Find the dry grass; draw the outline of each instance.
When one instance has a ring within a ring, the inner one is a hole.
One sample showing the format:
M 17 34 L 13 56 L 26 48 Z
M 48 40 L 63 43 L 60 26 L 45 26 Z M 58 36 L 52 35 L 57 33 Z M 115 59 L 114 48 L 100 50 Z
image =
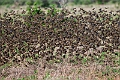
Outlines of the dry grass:
M 118 30 L 120 25 L 120 22 L 116 23 L 114 22 L 118 21 L 117 18 L 112 20 L 111 21 L 112 15 L 111 13 L 110 16 L 105 13 L 105 17 L 101 12 L 102 17 L 97 18 L 98 14 L 96 12 L 94 16 L 94 17 L 87 12 L 88 11 L 95 7 L 96 7 L 97 10 L 99 7 L 104 9 L 105 7 L 109 7 L 110 10 L 115 9 L 113 5 L 111 6 L 108 5 L 104 6 L 97 6 L 98 7 L 94 6 L 89 6 L 89 8 L 84 6 L 80 6 L 82 7 L 86 10 L 88 10 L 84 12 L 90 16 L 83 17 L 85 16 L 72 16 L 67 18 L 69 19 L 64 18 L 64 15 L 65 14 L 61 14 L 54 16 L 53 15 L 51 19 L 51 14 L 49 14 L 45 15 L 44 13 L 35 15 L 31 20 L 31 15 L 29 16 L 24 16 L 25 18 L 26 23 L 28 21 L 25 26 L 23 22 L 16 19 L 16 23 L 11 17 L 11 21 L 6 17 L 1 19 L 0 21 L 4 23 L 1 29 L 1 34 L 0 35 L 2 36 L 1 40 L 2 46 L 3 51 L 4 52 L 0 51 L 2 53 L 0 57 L 1 61 L 0 66 L 1 64 L 0 71 L 0 80 L 4 79 L 5 80 L 14 80 L 12 79 L 18 80 L 16 79 L 23 80 L 120 80 L 120 71 L 119 54 L 120 50 L 119 43 L 120 45 L 118 38 L 115 36 L 119 36 L 120 31 Z M 98 48 L 102 46 L 102 45 L 107 46 L 102 50 L 98 50 Z M 105 62 L 103 65 L 95 60 L 96 59 L 100 59 L 97 61 Z M 88 58 L 89 56 L 88 62 L 83 58 L 87 56 Z M 102 21 L 101 18 L 103 18 L 106 17 L 106 21 Z M 101 42 L 104 40 L 105 35 L 106 43 Z M 68 53 L 72 54 L 70 55 L 66 58 L 66 57 Z M 91 22 L 91 17 L 93 17 L 93 22 Z M 94 34 L 98 33 L 99 31 L 100 35 L 96 35 Z M 13 62 L 13 64 L 8 64 L 8 62 Z M 45 18 L 45 20 L 42 20 L 41 17 Z M 80 38 L 82 37 L 81 41 L 77 39 Z M 78 21 L 72 20 L 74 19 L 78 19 Z M 109 31 L 108 35 L 105 31 Z M 59 18 L 59 17 L 63 16 L 63 18 Z M 77 31 L 80 34 L 76 34 Z M 95 35 L 93 36 L 95 37 L 91 36 L 90 38 L 90 35 Z M 55 42 L 55 39 L 59 41 Z M 111 43 L 113 46 L 115 47 L 111 47 Z M 83 48 L 81 50 L 81 44 Z M 37 58 L 35 54 L 35 52 L 37 54 Z M 63 53 L 65 55 L 65 59 L 63 55 Z M 83 56 L 80 59 L 79 56 Z M 38 19 L 39 16 L 41 20 Z M 92 27 L 89 25 L 91 23 Z M 93 26 L 95 25 L 93 24 L 99 24 L 97 25 Z M 101 28 L 101 25 L 105 25 L 103 26 Z M 109 30 L 106 28 L 108 26 Z M 87 37 L 89 39 L 86 39 L 86 35 Z M 64 61 L 59 61 L 62 59 Z M 1 11 L 3 11 L 3 7 Z M 89 24 L 85 23 L 89 22 Z M 70 33 L 74 33 L 74 35 L 72 34 Z M 46 35 L 48 35 L 47 37 L 46 39 Z M 109 42 L 109 38 L 111 39 Z M 26 42 L 24 41 L 22 40 L 26 40 Z M 29 51 L 27 51 L 28 49 L 29 47 Z M 13 9 L 16 10 L 17 12 L 17 9 Z M 96 39 L 93 41 L 91 40 Z M 91 45 L 89 44 L 94 43 Z M 93 57 L 98 56 L 95 58 Z M 68 8 L 71 9 L 71 7 Z M 118 16 L 120 16 L 119 13 Z M 101 20 L 101 22 L 98 21 Z M 31 25 L 28 24 L 31 23 Z M 60 26 L 61 24 L 62 28 Z M 58 28 L 55 27 L 58 26 Z M 100 43 L 97 42 L 100 41 Z M 57 17 L 58 19 L 56 20 Z M 77 26 L 80 25 L 82 26 Z M 74 29 L 76 30 L 71 30 Z M 104 30 L 103 32 L 101 31 Z M 68 33 L 67 35 L 65 34 Z M 73 37 L 70 36 L 72 35 Z M 50 38 L 53 37 L 52 39 Z M 66 37 L 65 39 L 63 38 Z M 109 43 L 106 42 L 108 41 Z M 5 42 L 6 44 L 3 43 Z
M 87 66 L 83 65 L 75 65 L 67 63 L 62 64 L 64 63 L 60 64 L 54 64 L 50 66 L 45 68 L 38 66 L 33 65 L 29 65 L 28 67 L 23 66 L 19 66 L 15 67 L 15 66 L 8 68 L 2 71 L 2 74 L 6 74 L 6 78 L 5 76 L 4 80 L 22 79 L 24 77 L 28 76 L 35 75 L 36 79 L 35 77 L 34 80 L 120 80 L 120 75 L 118 74 L 114 74 L 114 75 L 110 73 L 106 75 L 103 75 L 102 71 L 104 71 L 106 67 L 104 66 L 98 65 L 100 64 L 92 63 L 92 64 Z M 24 80 L 27 80 L 31 78 L 29 78 L 24 78 Z M 37 71 L 36 73 L 34 72 Z M 33 80 L 32 78 L 31 80 Z M 115 67 L 114 68 L 115 70 Z

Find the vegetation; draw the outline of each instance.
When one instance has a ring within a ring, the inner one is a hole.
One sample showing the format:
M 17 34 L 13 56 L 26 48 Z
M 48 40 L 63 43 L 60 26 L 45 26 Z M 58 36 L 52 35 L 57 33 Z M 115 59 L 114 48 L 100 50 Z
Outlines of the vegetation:
M 22 11 L 22 13 L 15 13 L 13 10 L 9 12 L 6 12 L 2 15 L 0 15 L 0 70 L 0 78 L 2 79 L 9 77 L 11 72 L 9 69 L 9 67 L 11 71 L 11 66 L 15 66 L 14 70 L 17 69 L 22 69 L 18 67 L 25 66 L 25 70 L 21 71 L 22 70 L 17 71 L 22 74 L 26 74 L 23 72 L 27 71 L 27 67 L 31 70 L 32 70 L 30 75 L 28 76 L 24 76 L 20 77 L 20 74 L 17 78 L 19 80 L 36 80 L 40 77 L 36 75 L 41 75 L 40 72 L 49 68 L 51 68 L 55 70 L 61 69 L 62 66 L 60 64 L 65 64 L 65 65 L 69 64 L 73 65 L 70 68 L 70 73 L 68 69 L 69 68 L 66 69 L 67 75 L 68 75 L 73 72 L 73 73 L 80 74 L 88 74 L 88 76 L 92 74 L 90 71 L 94 71 L 94 77 L 99 77 L 108 76 L 107 80 L 112 80 L 113 76 L 117 76 L 120 75 L 120 20 L 120 11 L 115 11 L 117 12 L 109 11 L 108 13 L 107 9 L 99 9 L 98 13 L 94 9 L 90 11 L 85 11 L 85 10 L 81 8 L 77 11 L 75 7 L 71 12 L 69 10 L 65 9 L 60 10 L 56 8 L 55 7 L 54 5 L 49 8 L 43 9 L 37 6 L 35 3 L 33 7 L 29 6 L 26 11 Z M 53 75 L 51 74 L 53 73 L 48 70 L 47 70 L 40 80 L 46 80 L 51 79 Z M 91 66 L 92 63 L 96 63 L 95 64 L 93 68 L 91 67 L 85 71 L 82 69 L 86 66 Z M 67 76 L 61 76 L 62 78 L 60 79 L 72 80 L 76 80 Z M 16 80 L 16 75 L 11 77 L 13 78 L 11 79 Z M 81 77 L 76 75 L 77 79 L 82 79 Z M 59 68 L 56 69 L 57 64 L 59 64 Z M 74 65 L 77 65 L 77 68 L 73 68 Z M 35 66 L 30 67 L 28 66 L 33 65 Z M 98 66 L 98 65 L 103 67 L 95 67 Z M 91 80 L 92 80 L 96 78 L 91 78 Z M 39 71 L 39 68 L 43 68 L 41 69 Z M 66 66 L 62 68 L 64 69 Z M 27 3 L 30 5 L 32 4 Z M 2 78 L 1 77 L 2 74 Z
M 48 7 L 52 4 L 55 4 L 59 6 L 59 4 L 57 0 L 0 0 L 0 5 L 7 5 L 16 4 L 16 2 L 20 5 L 24 5 L 29 4 L 30 5 L 34 5 L 34 3 L 37 3 L 42 6 L 43 7 Z M 105 4 L 109 2 L 114 3 L 118 3 L 119 5 L 120 1 L 120 0 L 73 0 L 73 3 L 76 4 L 85 4 L 86 5 L 96 3 L 101 4 Z M 41 4 L 42 4 L 43 5 L 41 5 Z

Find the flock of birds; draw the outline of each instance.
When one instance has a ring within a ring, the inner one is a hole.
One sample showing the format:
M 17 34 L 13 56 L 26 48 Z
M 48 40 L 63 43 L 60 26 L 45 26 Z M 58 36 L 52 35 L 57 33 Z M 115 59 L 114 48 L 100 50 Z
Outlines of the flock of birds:
M 1 24 L 0 31 L 0 65 L 4 64 L 11 61 L 16 62 L 22 62 L 26 61 L 26 58 L 30 58 L 34 59 L 43 58 L 48 61 L 50 60 L 54 60 L 56 59 L 62 61 L 65 57 L 65 55 L 69 55 L 68 56 L 71 61 L 75 55 L 77 57 L 75 58 L 79 61 L 84 57 L 89 56 L 92 60 L 93 56 L 100 56 L 102 52 L 107 52 L 107 55 L 117 55 L 119 54 L 115 54 L 120 52 L 120 12 L 116 11 L 115 13 L 111 12 L 107 12 L 107 9 L 100 9 L 97 13 L 94 9 L 90 11 L 85 11 L 85 10 L 81 8 L 77 11 L 75 7 L 72 12 L 68 11 L 70 10 L 64 9 L 54 15 L 52 15 L 54 10 L 53 8 L 49 8 L 49 13 L 44 12 L 46 11 L 41 11 L 40 13 L 33 15 L 32 12 L 28 15 L 24 15 L 25 14 L 25 12 L 22 17 L 21 14 L 15 14 L 14 11 L 13 11 L 6 13 L 4 17 L 0 17 L 0 26 Z M 107 56 L 105 60 L 111 62 L 112 58 L 111 56 Z M 81 58 L 78 57 L 81 56 Z

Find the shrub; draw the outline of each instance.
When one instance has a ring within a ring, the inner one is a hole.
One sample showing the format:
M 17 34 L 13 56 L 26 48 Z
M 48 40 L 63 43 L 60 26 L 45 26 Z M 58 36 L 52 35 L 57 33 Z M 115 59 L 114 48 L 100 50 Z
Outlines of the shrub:
M 49 7 L 50 3 L 49 4 L 48 0 L 42 0 L 42 4 L 41 7 Z

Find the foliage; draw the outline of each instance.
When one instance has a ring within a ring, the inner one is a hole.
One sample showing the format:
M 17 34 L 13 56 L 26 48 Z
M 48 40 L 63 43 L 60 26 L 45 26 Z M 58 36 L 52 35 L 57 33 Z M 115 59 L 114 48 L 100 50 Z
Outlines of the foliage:
M 34 3 L 34 1 L 32 0 L 27 0 L 26 4 L 29 5 L 33 5 Z
M 58 14 L 60 10 L 56 9 L 55 5 L 51 5 L 51 9 L 49 11 L 48 9 L 48 14 L 54 16 Z
M 18 0 L 20 6 L 21 5 L 27 5 L 25 4 L 30 5 L 34 5 L 34 3 L 36 3 L 40 5 L 42 7 L 48 7 L 52 4 L 56 4 L 59 8 L 60 5 L 58 1 L 57 3 L 57 0 Z M 76 4 L 85 4 L 85 5 L 97 3 L 100 4 L 104 4 L 109 2 L 116 3 L 120 4 L 120 0 L 74 0 L 73 3 Z M 14 4 L 14 0 L 0 0 L 0 5 L 4 5 L 9 4 L 9 5 Z
M 74 0 L 74 3 L 77 4 L 83 4 L 88 5 L 86 4 L 91 4 L 93 2 L 90 0 Z
M 0 5 L 12 4 L 14 3 L 14 0 L 0 0 Z
M 50 4 L 48 0 L 42 0 L 42 4 L 41 7 L 49 7 Z

